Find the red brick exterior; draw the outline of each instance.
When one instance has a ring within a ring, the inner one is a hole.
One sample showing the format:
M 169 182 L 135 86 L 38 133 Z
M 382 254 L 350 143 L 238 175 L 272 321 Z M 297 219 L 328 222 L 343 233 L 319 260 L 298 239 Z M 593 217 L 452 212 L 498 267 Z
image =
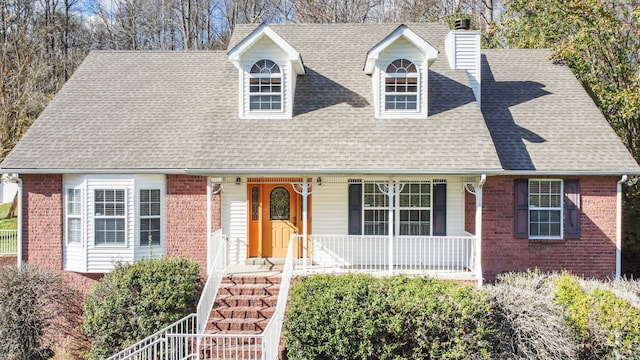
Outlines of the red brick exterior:
M 17 260 L 16 256 L 9 255 L 11 256 L 0 256 L 0 268 L 7 266 L 16 266 L 17 262 Z
M 483 203 L 482 258 L 485 280 L 492 281 L 498 273 L 510 271 L 520 271 L 532 268 L 537 268 L 543 271 L 553 271 L 568 270 L 577 275 L 600 278 L 610 277 L 615 274 L 616 202 L 616 177 L 580 177 L 581 208 L 580 221 L 580 239 L 552 240 L 534 240 L 515 238 L 514 233 L 514 181 L 517 177 L 488 177 L 483 189 Z M 466 199 L 466 225 L 467 230 L 475 220 L 475 198 L 469 195 Z
M 49 270 L 59 272 L 63 271 L 63 240 L 64 236 L 63 207 L 63 176 L 58 174 L 23 174 L 21 178 L 23 183 L 23 259 L 25 263 L 36 265 Z M 64 272 L 64 276 L 72 287 L 82 293 L 86 292 L 103 274 L 86 274 L 71 272 Z
M 26 174 L 21 176 L 23 184 L 23 260 L 28 263 L 37 265 L 50 270 L 62 270 L 63 266 L 63 200 L 62 196 L 63 186 L 62 175 L 43 174 L 33 175 Z
M 166 214 L 166 248 L 167 256 L 181 257 L 196 261 L 201 267 L 201 276 L 206 276 L 207 234 L 207 178 L 203 176 L 173 175 L 167 175 Z M 212 224 L 213 228 L 219 227 L 219 206 L 212 206 L 218 211 Z

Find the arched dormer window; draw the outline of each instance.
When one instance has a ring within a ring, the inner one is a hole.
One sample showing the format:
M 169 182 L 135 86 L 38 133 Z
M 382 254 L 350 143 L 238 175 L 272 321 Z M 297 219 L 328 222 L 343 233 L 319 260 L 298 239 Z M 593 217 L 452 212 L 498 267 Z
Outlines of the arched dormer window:
M 282 73 L 280 67 L 273 61 L 266 59 L 262 59 L 253 64 L 250 70 L 250 86 L 249 90 L 250 98 L 250 111 L 282 110 Z
M 410 61 L 406 59 L 396 59 L 388 65 L 383 76 L 385 80 L 384 95 L 385 107 L 383 108 L 387 111 L 418 111 L 418 81 L 419 75 L 416 66 Z

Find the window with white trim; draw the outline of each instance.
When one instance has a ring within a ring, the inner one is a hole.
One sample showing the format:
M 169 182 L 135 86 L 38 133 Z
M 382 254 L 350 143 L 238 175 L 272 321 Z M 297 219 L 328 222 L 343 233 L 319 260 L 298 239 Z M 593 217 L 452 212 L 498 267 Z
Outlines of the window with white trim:
M 394 218 L 399 220 L 399 235 L 431 235 L 432 215 L 431 207 L 432 197 L 432 184 L 429 182 L 416 182 L 401 184 L 402 190 L 398 196 L 394 198 L 395 203 L 394 212 Z M 379 186 L 375 183 L 363 183 L 363 235 L 388 235 L 389 209 L 388 196 L 382 192 Z
M 388 229 L 389 217 L 388 219 L 389 205 L 388 196 L 380 191 L 379 186 L 375 183 L 364 183 L 363 186 L 363 235 L 388 235 Z
M 126 212 L 125 189 L 96 189 L 94 192 L 94 226 L 95 232 L 94 241 L 96 245 L 125 245 L 126 235 Z
M 538 238 L 562 238 L 563 227 L 563 184 L 562 180 L 534 179 L 530 179 L 528 186 L 529 237 L 533 239 Z
M 66 240 L 68 244 L 82 244 L 82 189 L 67 189 L 66 208 L 66 223 L 67 227 L 66 236 Z
M 399 195 L 399 213 L 400 219 L 399 223 L 400 229 L 400 235 L 431 235 L 431 183 L 411 183 L 406 184 Z
M 418 98 L 419 74 L 416 66 L 410 61 L 406 59 L 396 59 L 389 64 L 383 74 L 384 80 L 384 107 L 385 111 L 409 111 L 413 112 L 418 111 Z
M 139 213 L 140 235 L 140 245 L 160 245 L 161 233 L 161 193 L 160 189 L 141 189 L 139 195 Z
M 261 111 L 282 110 L 282 73 L 280 67 L 273 61 L 266 59 L 262 59 L 253 64 L 249 73 L 249 107 L 250 111 Z

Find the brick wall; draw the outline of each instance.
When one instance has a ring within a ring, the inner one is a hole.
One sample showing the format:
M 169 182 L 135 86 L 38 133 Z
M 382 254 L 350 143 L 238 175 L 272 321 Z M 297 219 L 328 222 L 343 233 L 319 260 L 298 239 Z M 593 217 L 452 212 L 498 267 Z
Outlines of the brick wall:
M 63 224 L 63 177 L 59 174 L 24 174 L 20 176 L 23 183 L 23 262 L 34 265 L 56 272 L 63 272 L 63 237 L 64 231 Z M 86 274 L 70 272 L 64 272 L 63 275 L 71 287 L 83 294 L 100 278 L 103 274 Z
M 10 266 L 16 266 L 17 262 L 17 259 L 15 255 L 2 255 L 4 256 L 0 256 L 0 269 L 1 267 Z
M 44 174 L 27 174 L 21 176 L 23 184 L 23 260 L 28 263 L 37 265 L 50 270 L 62 270 L 63 266 L 63 204 L 62 196 L 63 186 L 62 175 Z
M 616 192 L 617 177 L 581 177 L 579 186 L 581 195 L 580 239 L 554 240 L 543 241 L 514 238 L 514 177 L 489 177 L 483 188 L 483 237 L 482 244 L 483 270 L 487 281 L 493 280 L 498 273 L 509 271 L 519 271 L 531 268 L 538 268 L 543 271 L 553 271 L 568 270 L 575 274 L 588 277 L 606 278 L 615 274 Z M 474 206 L 475 199 L 467 197 L 466 207 Z M 469 225 L 469 211 L 467 211 L 467 228 Z
M 207 178 L 203 176 L 173 175 L 167 175 L 166 216 L 166 224 L 167 228 L 166 241 L 167 256 L 181 257 L 190 259 L 200 264 L 201 270 L 201 276 L 205 277 L 206 271 L 207 237 Z M 218 209 L 217 217 L 219 218 L 219 205 L 212 208 Z M 219 220 L 212 221 L 219 227 Z M 212 225 L 215 230 L 216 225 Z

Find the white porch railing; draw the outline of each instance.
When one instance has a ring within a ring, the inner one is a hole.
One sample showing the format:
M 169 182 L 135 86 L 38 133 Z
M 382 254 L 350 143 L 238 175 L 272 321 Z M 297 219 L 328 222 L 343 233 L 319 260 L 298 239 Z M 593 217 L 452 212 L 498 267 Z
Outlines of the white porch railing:
M 187 347 L 183 344 L 168 340 L 172 334 L 198 334 L 203 333 L 224 273 L 226 268 L 226 239 L 220 230 L 210 235 L 207 258 L 208 268 L 208 278 L 206 282 L 195 314 L 190 314 L 171 325 L 106 359 L 109 360 L 131 360 L 182 359 L 185 357 L 175 357 L 185 353 Z
M 315 235 L 311 235 L 312 251 L 312 261 L 315 266 L 351 271 L 374 272 L 392 269 L 396 272 L 414 271 L 419 272 L 434 272 L 438 271 L 457 272 L 472 272 L 474 255 L 475 239 L 474 235 L 454 236 L 397 236 L 393 238 L 393 255 L 392 264 L 389 264 L 389 236 L 383 236 Z
M 16 230 L 0 230 L 0 255 L 17 255 L 18 231 Z
M 282 276 L 276 309 L 262 334 L 252 335 L 228 334 L 174 334 L 168 335 L 168 346 L 173 349 L 180 349 L 170 354 L 166 359 L 171 360 L 196 359 L 220 359 L 273 360 L 277 359 L 284 316 L 293 269 L 293 250 L 297 240 L 302 238 L 294 234 L 290 240 Z
M 208 277 L 202 292 L 199 302 L 197 306 L 198 332 L 200 334 L 204 332 L 209 315 L 211 311 L 223 277 L 226 270 L 226 240 L 220 229 L 211 234 L 207 257 L 208 271 Z
M 197 323 L 196 314 L 190 314 L 165 328 L 110 357 L 105 360 L 142 360 L 163 359 L 168 358 L 169 354 L 179 353 L 181 349 L 178 349 L 174 344 L 166 343 L 167 336 L 172 334 L 195 333 L 197 329 Z

